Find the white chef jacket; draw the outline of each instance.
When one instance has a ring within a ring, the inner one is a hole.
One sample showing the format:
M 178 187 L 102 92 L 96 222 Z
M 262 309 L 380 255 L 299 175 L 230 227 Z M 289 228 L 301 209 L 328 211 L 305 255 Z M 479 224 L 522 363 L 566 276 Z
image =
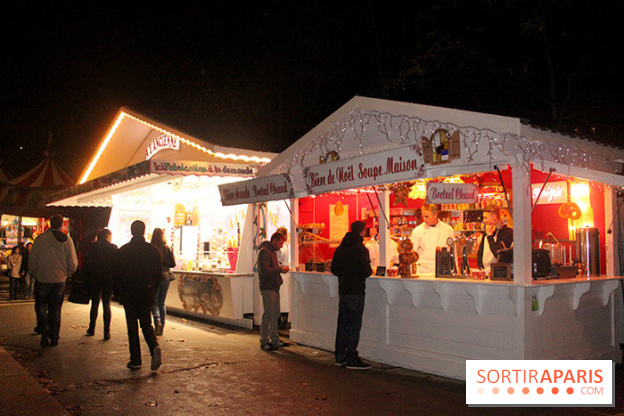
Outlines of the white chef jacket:
M 490 249 L 489 240 L 485 234 L 484 234 L 483 238 L 485 238 L 482 258 L 482 262 L 485 270 L 488 271 L 490 270 L 490 266 L 492 262 L 494 262 L 496 258 Z
M 414 246 L 414 250 L 418 253 L 419 257 L 417 264 L 417 272 L 419 275 L 424 274 L 435 274 L 435 261 L 436 247 L 449 247 L 446 242 L 450 238 L 454 238 L 454 231 L 451 226 L 439 220 L 435 226 L 427 226 L 424 222 L 417 226 L 412 232 L 410 238 Z
M 374 240 L 369 240 L 371 241 L 366 242 L 365 246 L 368 250 L 371 263 L 371 267 L 374 274 L 376 269 L 379 265 L 380 255 L 380 249 L 379 244 L 378 242 Z

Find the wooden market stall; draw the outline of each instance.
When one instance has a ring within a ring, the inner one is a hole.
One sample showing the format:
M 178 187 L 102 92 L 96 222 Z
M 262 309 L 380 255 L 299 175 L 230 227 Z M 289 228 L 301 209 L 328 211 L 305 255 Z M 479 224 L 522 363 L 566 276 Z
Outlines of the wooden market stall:
M 332 253 L 352 221 L 366 220 L 370 236 L 378 235 L 379 264 L 378 275 L 367 279 L 366 303 L 359 355 L 372 360 L 463 380 L 467 359 L 608 359 L 621 363 L 618 307 L 622 299 L 617 241 L 610 224 L 617 214 L 617 191 L 624 186 L 624 150 L 530 126 L 515 118 L 360 97 L 355 97 L 261 169 L 256 179 L 221 186 L 222 200 L 249 202 L 286 198 L 293 198 L 291 228 L 300 238 L 292 238 L 291 340 L 332 351 L 334 346 L 338 301 L 338 279 L 328 272 Z M 466 241 L 477 240 L 481 228 L 479 214 L 485 204 L 497 204 L 507 212 L 506 222 L 514 228 L 513 264 L 492 276 L 479 274 L 471 252 L 465 252 L 471 270 L 461 274 L 458 268 L 446 275 L 416 274 L 408 279 L 390 275 L 397 240 L 405 239 L 419 222 L 419 209 L 425 201 L 438 204 L 446 214 L 443 220 L 453 224 L 456 236 L 450 251 L 459 254 Z M 593 260 L 600 264 L 599 272 L 587 265 L 577 238 L 586 229 L 596 230 L 600 238 L 592 240 Z M 555 246 L 566 258 L 548 252 L 548 273 L 536 272 L 535 251 Z M 578 207 L 578 217 L 560 207 Z
M 130 225 L 135 219 L 146 222 L 148 242 L 155 227 L 163 228 L 168 244 L 173 248 L 177 264 L 173 271 L 176 279 L 169 289 L 166 301 L 167 309 L 187 315 L 249 327 L 253 324 L 245 315 L 253 312 L 253 278 L 251 256 L 252 246 L 245 225 L 249 221 L 246 207 L 222 207 L 219 199 L 217 184 L 234 182 L 253 177 L 260 166 L 270 161 L 274 154 L 215 145 L 191 136 L 123 107 L 117 115 L 82 174 L 78 184 L 47 197 L 48 205 L 56 207 L 109 207 L 111 211 L 107 227 L 112 231 L 113 243 L 121 246 L 130 240 Z

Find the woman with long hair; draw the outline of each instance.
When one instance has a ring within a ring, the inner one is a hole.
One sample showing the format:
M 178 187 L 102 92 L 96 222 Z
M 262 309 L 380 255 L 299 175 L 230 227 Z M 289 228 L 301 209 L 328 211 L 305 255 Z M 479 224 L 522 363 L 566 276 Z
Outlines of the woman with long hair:
M 21 280 L 21 273 L 22 258 L 21 251 L 19 246 L 15 246 L 12 250 L 12 254 L 8 256 L 8 263 L 10 283 L 9 290 L 9 300 L 16 300 L 19 288 L 19 284 Z
M 161 228 L 155 228 L 152 234 L 151 243 L 158 249 L 161 254 L 161 267 L 163 279 L 156 292 L 155 302 L 152 311 L 156 335 L 159 336 L 163 335 L 166 317 L 166 307 L 165 302 L 170 283 L 175 278 L 170 268 L 176 266 L 175 258 L 172 249 L 166 243 L 164 232 Z

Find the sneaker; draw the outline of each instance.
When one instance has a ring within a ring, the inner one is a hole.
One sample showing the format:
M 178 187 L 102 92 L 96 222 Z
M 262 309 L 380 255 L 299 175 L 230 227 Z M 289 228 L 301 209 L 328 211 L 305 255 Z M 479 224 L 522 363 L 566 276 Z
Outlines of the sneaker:
M 103 338 L 106 341 L 110 340 L 111 338 L 110 332 L 105 332 Z
M 272 344 L 272 349 L 277 349 L 286 347 L 290 346 L 290 344 L 282 341 L 281 340 L 276 343 L 277 344 Z
M 261 349 L 265 351 L 269 351 L 273 349 L 273 347 L 270 343 L 266 343 L 261 345 Z
M 153 351 L 152 355 L 151 366 L 151 371 L 155 371 L 158 370 L 161 365 L 161 350 L 159 346 L 156 346 Z
M 163 334 L 164 326 L 159 324 L 155 326 L 155 335 L 158 336 L 162 336 Z
M 88 329 L 86 332 L 86 336 L 94 336 L 94 329 Z
M 356 358 L 353 362 L 347 363 L 346 366 L 347 369 L 360 370 L 366 370 L 371 369 L 371 365 L 364 363 L 360 358 Z
M 134 370 L 141 369 L 142 365 L 140 362 L 136 362 L 130 361 L 127 364 L 127 368 Z
M 345 366 L 347 363 L 346 359 L 338 360 L 338 358 L 335 362 L 335 365 L 338 366 Z

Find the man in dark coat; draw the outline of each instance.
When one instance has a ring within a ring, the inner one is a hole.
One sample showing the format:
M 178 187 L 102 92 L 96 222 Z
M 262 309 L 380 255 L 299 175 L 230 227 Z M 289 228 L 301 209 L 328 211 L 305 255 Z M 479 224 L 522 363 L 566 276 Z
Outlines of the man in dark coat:
M 281 274 L 289 272 L 289 267 L 280 265 L 277 258 L 277 253 L 283 246 L 286 238 L 281 232 L 276 232 L 271 237 L 270 241 L 265 241 L 260 244 L 258 255 L 258 271 L 260 287 L 263 303 L 264 310 L 261 323 L 260 336 L 260 340 L 261 348 L 266 351 L 274 350 L 288 345 L 280 340 L 277 329 L 278 323 L 280 316 L 280 295 L 279 290 L 283 282 Z
M 359 341 L 365 299 L 366 279 L 372 274 L 369 253 L 362 241 L 366 228 L 365 222 L 356 221 L 350 227 L 351 231 L 347 233 L 334 253 L 331 266 L 331 272 L 338 277 L 339 287 L 339 309 L 336 336 L 335 349 L 336 365 L 342 366 L 346 365 L 348 369 L 370 369 L 370 365 L 365 363 L 359 358 L 357 348 Z
M 161 257 L 157 248 L 144 240 L 145 224 L 141 221 L 134 221 L 131 225 L 132 240 L 117 251 L 118 270 L 115 281 L 115 292 L 119 297 L 120 302 L 124 307 L 126 318 L 129 342 L 130 358 L 127 367 L 134 370 L 141 368 L 142 363 L 137 321 L 140 323 L 144 338 L 149 348 L 152 357 L 150 370 L 155 371 L 161 366 L 161 352 L 151 320 L 151 310 L 154 303 L 156 289 L 162 280 L 161 265 Z
M 483 222 L 485 226 L 485 232 L 482 237 L 479 247 L 477 257 L 477 264 L 480 269 L 489 270 L 491 263 L 495 262 L 500 251 L 504 249 L 512 247 L 513 239 L 513 230 L 507 226 L 501 218 L 500 209 L 498 206 L 490 206 L 485 209 L 483 215 Z
M 111 243 L 111 231 L 107 229 L 99 229 L 97 235 L 97 241 L 90 247 L 86 256 L 83 271 L 83 277 L 90 294 L 91 299 L 90 322 L 86 335 L 92 337 L 95 333 L 95 327 L 98 314 L 99 305 L 101 300 L 103 309 L 104 331 L 104 340 L 110 340 L 111 307 L 110 305 L 113 289 L 113 276 L 116 269 L 115 260 L 116 262 L 117 246 Z

